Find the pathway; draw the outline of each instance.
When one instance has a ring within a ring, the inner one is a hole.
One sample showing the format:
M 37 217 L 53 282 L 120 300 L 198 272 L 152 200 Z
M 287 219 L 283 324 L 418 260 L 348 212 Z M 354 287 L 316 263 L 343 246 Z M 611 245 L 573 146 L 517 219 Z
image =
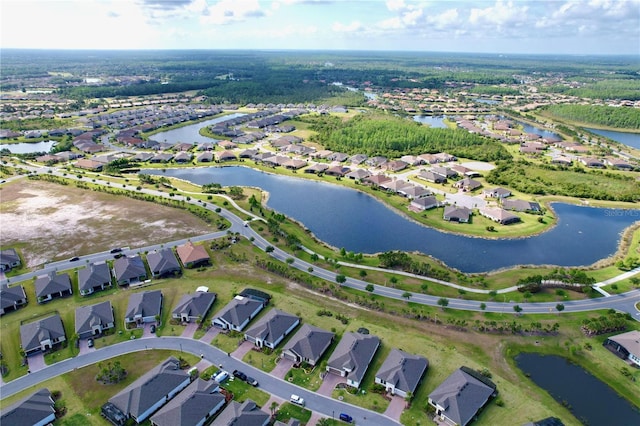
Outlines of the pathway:
M 188 323 L 181 335 L 181 337 L 192 338 L 194 337 L 195 332 L 198 328 L 198 324 L 195 322 L 191 323 Z
M 236 350 L 231 353 L 231 356 L 238 359 L 242 360 L 247 353 L 249 352 L 253 349 L 254 345 L 253 343 L 248 341 L 243 341 Z
M 211 326 L 207 331 L 204 336 L 199 339 L 199 340 L 208 344 L 212 344 L 211 343 L 215 337 L 219 334 L 221 330 L 213 326 Z
M 32 373 L 39 371 L 47 367 L 47 366 L 44 359 L 44 355 L 41 351 L 40 353 L 32 355 L 28 357 L 28 362 L 29 372 Z
M 290 360 L 285 358 L 279 358 L 275 367 L 270 373 L 276 377 L 284 379 L 288 371 L 292 368 L 294 363 Z
M 399 422 L 400 421 L 400 417 L 403 411 L 406 407 L 406 401 L 402 397 L 395 395 L 397 396 L 393 396 L 387 408 L 383 414 Z
M 346 383 L 346 378 L 342 377 L 335 374 L 323 373 L 325 377 L 324 376 L 323 382 L 317 392 L 319 394 L 330 397 L 337 384 L 342 383 Z

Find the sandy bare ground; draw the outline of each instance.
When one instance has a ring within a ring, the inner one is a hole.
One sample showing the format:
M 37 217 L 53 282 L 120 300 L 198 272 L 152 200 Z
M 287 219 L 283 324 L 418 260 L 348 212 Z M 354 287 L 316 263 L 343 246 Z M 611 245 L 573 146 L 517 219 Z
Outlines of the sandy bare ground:
M 137 247 L 212 232 L 212 228 L 203 221 L 185 211 L 119 196 L 84 190 L 71 186 L 63 186 L 51 183 L 23 179 L 3 186 L 0 192 L 0 243 L 2 247 L 15 247 L 20 250 L 28 267 L 33 267 L 49 261 L 105 250 L 121 246 Z

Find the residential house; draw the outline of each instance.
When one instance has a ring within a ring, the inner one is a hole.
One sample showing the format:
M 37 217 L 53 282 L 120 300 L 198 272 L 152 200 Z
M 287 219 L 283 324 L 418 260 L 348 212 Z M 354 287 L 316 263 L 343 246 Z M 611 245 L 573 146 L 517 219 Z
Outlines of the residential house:
M 183 322 L 202 321 L 206 316 L 213 305 L 216 298 L 216 293 L 212 293 L 205 291 L 196 291 L 195 293 L 183 295 L 172 312 L 172 317 Z
M 370 176 L 370 172 L 368 170 L 362 169 L 355 169 L 345 176 L 351 179 L 360 181 Z
M 421 356 L 410 354 L 398 349 L 393 348 L 376 374 L 375 379 L 375 383 L 385 386 L 386 391 L 391 394 L 406 397 L 409 395 L 415 395 L 416 389 L 428 367 L 428 363 L 427 359 Z
M 0 315 L 3 315 L 9 312 L 16 310 L 20 307 L 27 304 L 27 299 L 26 294 L 22 285 L 19 285 L 11 287 L 4 285 L 0 287 Z
M 98 262 L 96 263 L 91 263 L 86 267 L 78 270 L 78 285 L 81 296 L 85 296 L 112 286 L 112 279 L 111 272 L 108 265 L 104 262 Z
M 412 185 L 411 184 L 401 179 L 396 179 L 398 180 L 391 180 L 380 185 L 380 187 L 386 190 L 394 193 L 398 193 L 403 190 L 403 189 L 408 187 Z
M 229 330 L 242 331 L 251 320 L 264 308 L 265 304 L 262 302 L 246 297 L 240 296 L 235 296 L 213 319 L 211 324 L 225 330 Z
M 328 164 L 320 163 L 315 163 L 308 167 L 303 171 L 306 173 L 312 173 L 317 174 L 322 173 L 328 169 L 329 165 Z
M 336 374 L 347 378 L 347 385 L 358 388 L 380 344 L 380 340 L 377 336 L 352 332 L 349 332 L 344 334 L 328 361 L 326 369 L 329 373 Z
M 435 173 L 440 175 L 448 179 L 456 177 L 458 174 L 456 171 L 451 168 L 447 167 L 437 166 L 432 166 L 430 170 Z
M 397 193 L 411 200 L 425 197 L 431 194 L 431 191 L 421 186 L 417 185 L 411 185 L 400 188 Z
M 174 162 L 179 163 L 187 163 L 191 161 L 193 157 L 191 153 L 182 151 L 182 152 L 177 153 L 173 159 Z
M 622 159 L 613 157 L 609 157 L 604 159 L 604 163 L 609 166 L 617 169 L 624 170 L 633 170 L 634 166 L 628 162 Z
M 485 197 L 495 198 L 502 199 L 506 198 L 512 195 L 511 191 L 507 189 L 499 187 L 496 188 L 486 189 L 485 188 L 482 192 Z
M 604 168 L 605 166 L 604 162 L 601 160 L 596 158 L 586 157 L 582 157 L 578 160 L 587 167 L 594 168 Z
M 52 349 L 54 345 L 66 341 L 66 336 L 61 317 L 57 314 L 36 321 L 21 325 L 20 328 L 21 346 L 26 355 L 30 355 L 37 352 Z
M 134 255 L 132 256 L 125 256 L 115 260 L 113 266 L 114 275 L 118 284 L 122 286 L 126 285 L 137 284 L 147 279 L 147 272 L 142 258 L 138 255 Z
M 471 209 L 464 207 L 460 207 L 453 205 L 448 205 L 444 207 L 443 219 L 447 221 L 452 221 L 456 222 L 465 223 L 469 222 L 470 217 L 472 213 Z
M 207 381 L 197 378 L 182 391 L 164 406 L 155 414 L 151 416 L 150 421 L 152 426 L 204 426 L 219 411 L 225 406 L 225 396 L 218 392 L 219 388 L 218 384 L 214 381 Z
M 210 151 L 204 151 L 197 156 L 196 159 L 197 162 L 209 162 L 213 161 L 213 153 Z
M 251 399 L 247 399 L 242 403 L 232 400 L 220 414 L 216 418 L 214 424 L 217 425 L 228 425 L 267 426 L 270 421 L 270 415 L 260 410 L 260 408 Z
M 520 217 L 502 208 L 496 207 L 483 207 L 479 209 L 479 213 L 483 216 L 488 218 L 493 221 L 503 225 L 519 222 L 521 221 Z
M 0 424 L 4 425 L 19 426 L 45 426 L 53 423 L 56 418 L 55 414 L 54 401 L 49 390 L 44 388 L 37 391 L 26 398 L 14 404 L 3 409 L 0 418 Z
M 627 332 L 610 337 L 602 344 L 615 354 L 633 364 L 637 367 L 640 367 L 640 331 L 636 330 Z
M 497 395 L 496 386 L 488 379 L 481 376 L 470 369 L 464 366 L 456 370 L 435 389 L 428 397 L 428 402 L 435 408 L 437 417 L 442 421 L 451 425 L 455 425 L 464 426 L 471 422 L 480 410 L 489 402 L 491 398 Z
M 215 154 L 217 155 L 216 156 L 217 161 L 232 161 L 237 160 L 236 154 L 232 151 L 228 150 L 226 150 Z
M 245 332 L 244 339 L 252 342 L 257 348 L 267 347 L 273 349 L 290 333 L 294 330 L 300 322 L 300 318 L 294 315 L 274 308 L 261 318 L 255 325 Z
M 137 423 L 142 423 L 161 407 L 190 384 L 190 377 L 184 370 L 180 369 L 180 361 L 173 357 L 169 358 L 142 376 L 126 388 L 111 398 L 107 404 L 111 404 L 125 416 L 132 419 Z M 103 405 L 103 413 L 108 412 Z
M 38 303 L 44 303 L 50 301 L 55 297 L 64 297 L 72 294 L 72 290 L 71 281 L 69 275 L 65 273 L 58 275 L 53 272 L 47 275 L 38 276 L 35 281 L 35 291 Z
M 386 170 L 392 172 L 398 172 L 405 169 L 410 165 L 404 161 L 400 160 L 392 160 L 385 163 L 380 167 Z
M 190 241 L 189 241 L 175 249 L 182 264 L 186 268 L 195 268 L 210 264 L 210 258 L 208 253 L 202 245 L 195 245 Z
M 148 323 L 155 322 L 161 314 L 162 304 L 162 295 L 161 290 L 156 290 L 130 294 L 128 305 L 125 315 L 125 325 L 134 323 L 137 325 L 144 323 Z
M 380 187 L 386 183 L 391 181 L 391 178 L 383 174 L 380 174 L 376 175 L 372 175 L 362 180 L 365 184 L 366 183 L 370 184 L 375 187 L 375 186 Z
M 147 255 L 147 263 L 153 276 L 157 278 L 163 278 L 171 276 L 177 276 L 181 274 L 182 270 L 177 258 L 171 248 L 164 248 L 159 250 L 150 252 Z
M 0 250 L 0 271 L 8 271 L 12 269 L 21 265 L 21 261 L 19 256 L 16 250 L 12 248 Z
M 446 182 L 446 177 L 433 171 L 429 170 L 421 170 L 417 176 L 417 177 L 433 183 L 441 183 Z
M 435 196 L 431 195 L 425 197 L 412 199 L 409 205 L 410 210 L 418 212 L 441 206 L 440 203 Z
M 349 167 L 337 165 L 338 166 L 330 167 L 323 172 L 327 175 L 331 176 L 342 177 L 349 173 L 351 171 Z
M 573 160 L 570 158 L 566 156 L 562 155 L 557 155 L 551 159 L 551 163 L 565 166 L 569 166 L 572 164 Z
M 387 157 L 381 156 L 375 156 L 370 158 L 365 161 L 365 164 L 371 167 L 380 167 L 388 161 Z
M 510 210 L 522 212 L 541 212 L 541 207 L 539 203 L 522 200 L 516 199 L 512 200 L 502 200 L 502 207 L 506 210 Z
M 333 341 L 335 334 L 317 327 L 305 323 L 300 328 L 284 347 L 282 353 L 282 357 L 290 360 L 296 363 L 306 363 L 315 367 L 324 353 L 329 347 Z
M 86 338 L 102 334 L 104 331 L 115 327 L 114 315 L 112 306 L 110 301 L 106 301 L 96 304 L 77 307 L 75 313 L 75 330 L 79 338 Z
M 368 157 L 367 155 L 363 154 L 356 154 L 349 158 L 350 163 L 355 165 L 359 165 L 366 161 Z
M 481 183 L 473 179 L 469 178 L 464 178 L 459 181 L 458 181 L 453 185 L 457 188 L 461 189 L 466 192 L 475 190 L 476 189 L 481 187 L 482 185 Z

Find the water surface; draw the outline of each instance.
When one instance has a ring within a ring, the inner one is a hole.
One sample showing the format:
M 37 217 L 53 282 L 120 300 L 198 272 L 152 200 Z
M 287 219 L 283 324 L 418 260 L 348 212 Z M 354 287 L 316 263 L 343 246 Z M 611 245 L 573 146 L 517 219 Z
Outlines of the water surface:
M 0 149 L 5 149 L 9 150 L 13 154 L 20 154 L 43 153 L 49 153 L 51 149 L 56 143 L 56 141 L 48 140 L 50 141 L 43 141 L 32 143 L 24 142 L 9 144 L 0 144 Z
M 640 133 L 633 133 L 616 131 L 596 129 L 590 128 L 584 128 L 591 132 L 608 138 L 633 148 L 640 149 Z
M 240 113 L 236 113 L 227 115 L 204 121 L 191 125 L 184 126 L 179 128 L 157 133 L 151 136 L 150 139 L 160 142 L 177 143 L 181 143 L 198 144 L 208 142 L 214 142 L 217 140 L 204 136 L 200 135 L 199 130 L 205 127 L 213 125 L 227 120 L 245 115 Z

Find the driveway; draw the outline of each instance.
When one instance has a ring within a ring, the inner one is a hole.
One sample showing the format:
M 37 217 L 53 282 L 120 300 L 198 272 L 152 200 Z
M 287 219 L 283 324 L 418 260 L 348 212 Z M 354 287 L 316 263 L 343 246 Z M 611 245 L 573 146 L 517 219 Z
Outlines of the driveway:
M 82 355 L 96 350 L 96 348 L 95 347 L 91 348 L 88 347 L 88 339 L 80 339 L 79 342 L 79 355 Z
M 201 341 L 206 343 L 207 344 L 211 344 L 211 343 L 215 337 L 219 334 L 221 330 L 216 327 L 212 326 L 210 326 L 210 327 L 207 331 L 204 336 L 199 339 Z
M 280 358 L 277 363 L 274 369 L 269 373 L 272 375 L 279 378 L 284 379 L 286 374 L 293 366 L 294 362 L 291 360 L 284 358 Z
M 180 337 L 193 338 L 195 332 L 198 328 L 198 324 L 195 322 L 191 323 L 188 323 L 188 324 L 183 331 L 183 332 Z
M 156 337 L 155 333 L 151 333 L 151 325 L 153 324 L 157 324 L 154 322 L 152 323 L 146 323 L 142 324 L 143 332 L 142 338 L 147 338 Z
M 388 407 L 383 414 L 399 422 L 401 414 L 406 407 L 406 402 L 403 397 L 397 396 L 393 396 Z
M 46 365 L 44 359 L 44 355 L 41 351 L 40 353 L 35 354 L 28 357 L 28 360 L 29 372 L 35 372 L 41 370 L 46 367 Z
M 325 378 L 324 376 L 323 382 L 317 392 L 318 394 L 323 395 L 330 397 L 337 384 L 342 383 L 346 383 L 346 378 L 333 374 L 329 373 L 325 373 Z
M 245 355 L 250 351 L 251 351 L 254 346 L 253 342 L 245 341 L 235 350 L 230 354 L 235 358 L 242 360 Z

